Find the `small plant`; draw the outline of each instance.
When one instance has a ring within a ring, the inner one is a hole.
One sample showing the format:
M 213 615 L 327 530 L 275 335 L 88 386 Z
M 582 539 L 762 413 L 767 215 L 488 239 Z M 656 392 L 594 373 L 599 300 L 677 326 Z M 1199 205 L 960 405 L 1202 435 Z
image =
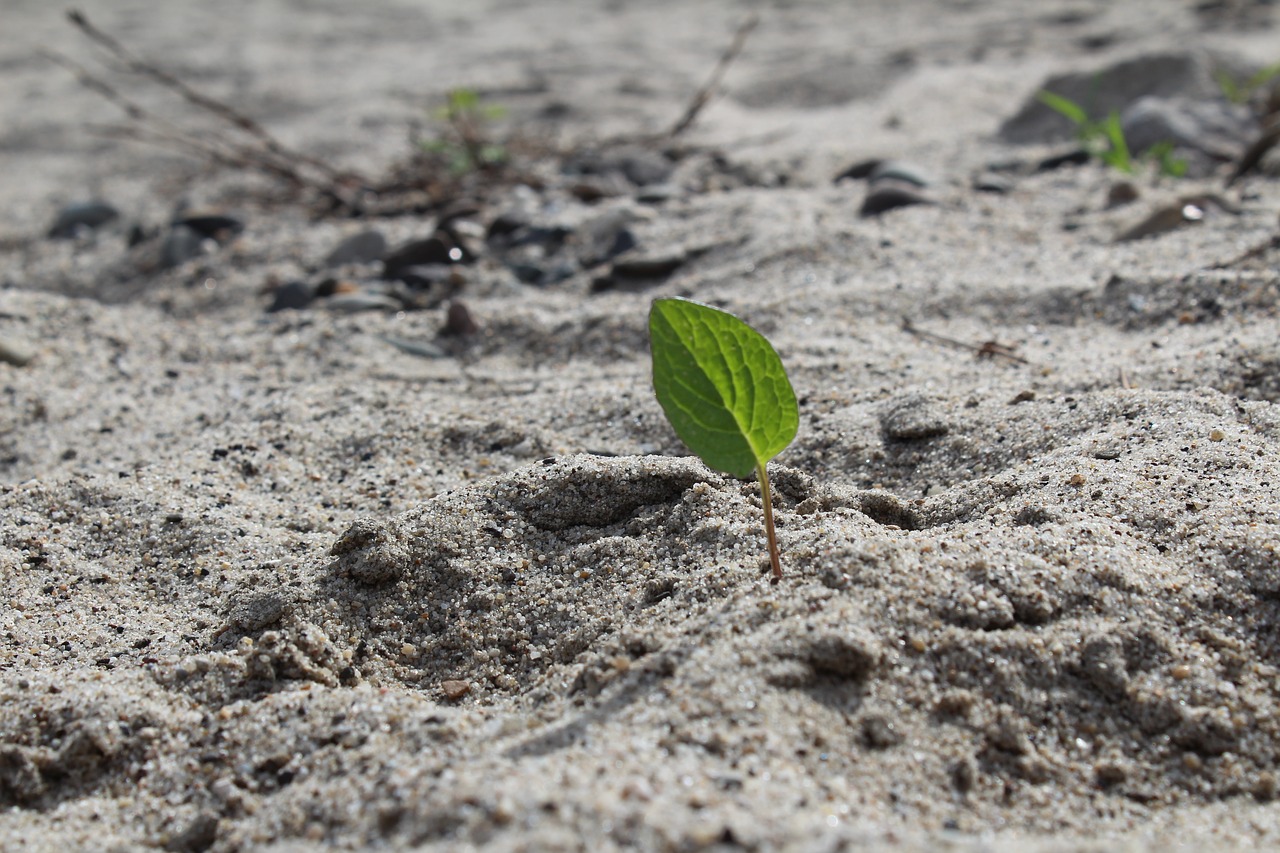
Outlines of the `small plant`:
M 434 113 L 435 118 L 448 126 L 447 134 L 421 143 L 424 150 L 441 155 L 445 159 L 452 174 L 459 175 L 485 170 L 504 163 L 507 159 L 506 147 L 489 139 L 488 124 L 505 115 L 505 109 L 497 105 L 485 104 L 474 90 L 458 87 L 447 94 L 446 104 Z
M 1135 164 L 1122 127 L 1119 112 L 1112 110 L 1103 121 L 1091 119 L 1085 109 L 1074 101 L 1043 89 L 1038 95 L 1038 99 L 1048 107 L 1071 121 L 1077 128 L 1077 136 L 1083 148 L 1093 157 L 1124 174 L 1134 174 Z M 1157 164 L 1160 174 L 1172 177 L 1181 177 L 1186 173 L 1187 161 L 1174 157 L 1174 144 L 1168 140 L 1150 147 L 1146 156 Z
M 1245 104 L 1249 102 L 1255 93 L 1263 87 L 1269 85 L 1280 73 L 1280 62 L 1263 68 L 1243 80 L 1239 80 L 1226 69 L 1219 69 L 1214 73 L 1214 77 L 1224 97 L 1233 104 Z
M 796 397 L 779 356 L 765 338 L 741 320 L 726 312 L 687 299 L 665 298 L 654 301 L 649 318 L 655 395 L 679 438 L 710 467 L 742 479 L 755 472 L 760 485 L 773 583 L 781 579 L 781 565 L 774 525 L 767 463 L 794 440 L 799 421 Z

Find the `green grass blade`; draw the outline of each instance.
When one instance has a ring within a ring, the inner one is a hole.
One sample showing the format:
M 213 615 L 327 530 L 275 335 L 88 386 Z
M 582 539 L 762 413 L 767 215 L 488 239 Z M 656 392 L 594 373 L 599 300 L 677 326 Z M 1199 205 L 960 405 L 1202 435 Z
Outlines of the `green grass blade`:
M 1069 99 L 1046 90 L 1041 90 L 1037 95 L 1038 99 L 1048 107 L 1071 121 L 1079 127 L 1083 127 L 1089 123 L 1089 119 L 1087 113 L 1080 105 Z
M 741 320 L 726 312 L 686 299 L 658 299 L 651 308 L 650 325 L 654 390 L 663 409 L 680 439 L 710 467 L 744 479 L 763 466 L 790 443 L 799 428 L 797 401 L 780 358 L 766 339 Z

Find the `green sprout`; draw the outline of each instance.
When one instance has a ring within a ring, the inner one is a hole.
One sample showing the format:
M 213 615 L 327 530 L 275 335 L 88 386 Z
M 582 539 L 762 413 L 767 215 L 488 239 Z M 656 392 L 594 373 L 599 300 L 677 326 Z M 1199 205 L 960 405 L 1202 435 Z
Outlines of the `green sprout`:
M 434 118 L 447 126 L 446 134 L 421 143 L 424 150 L 444 157 L 452 174 L 461 175 L 484 170 L 500 165 L 507 160 L 507 152 L 504 146 L 491 140 L 488 130 L 488 124 L 506 114 L 504 107 L 484 103 L 476 91 L 465 88 L 457 88 L 448 92 L 445 105 L 434 112 Z
M 1135 164 L 1123 130 L 1119 113 L 1113 110 L 1102 120 L 1091 119 L 1085 109 L 1076 102 L 1047 90 L 1043 90 L 1037 94 L 1040 101 L 1076 125 L 1078 140 L 1089 155 L 1124 174 L 1134 174 Z M 1174 144 L 1170 141 L 1164 141 L 1151 147 L 1146 156 L 1157 164 L 1160 174 L 1172 177 L 1181 177 L 1186 173 L 1187 161 L 1174 157 Z
M 679 438 L 710 467 L 739 478 L 749 477 L 754 470 L 760 485 L 773 583 L 781 580 L 781 563 L 774 525 L 767 463 L 790 444 L 797 432 L 799 420 L 796 398 L 779 355 L 765 338 L 737 317 L 706 305 L 678 297 L 654 300 L 649 317 L 655 395 Z
M 1233 104 L 1246 104 L 1259 89 L 1270 84 L 1280 73 L 1280 62 L 1264 67 L 1243 80 L 1239 80 L 1226 69 L 1218 69 L 1213 75 L 1224 97 Z

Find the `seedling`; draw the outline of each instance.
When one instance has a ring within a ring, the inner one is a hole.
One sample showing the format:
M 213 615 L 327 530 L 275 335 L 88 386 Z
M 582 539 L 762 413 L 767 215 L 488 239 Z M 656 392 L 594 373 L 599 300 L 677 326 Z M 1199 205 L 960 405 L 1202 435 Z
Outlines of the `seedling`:
M 1226 69 L 1218 69 L 1213 76 L 1225 98 L 1233 104 L 1247 104 L 1255 93 L 1262 88 L 1271 84 L 1280 73 L 1280 62 L 1263 68 L 1246 78 L 1238 79 Z
M 781 563 L 774 525 L 767 463 L 794 440 L 799 422 L 796 398 L 779 355 L 765 338 L 737 317 L 706 305 L 682 298 L 663 298 L 652 303 L 649 320 L 655 394 L 669 422 L 683 442 L 710 467 L 739 478 L 749 477 L 754 469 L 760 485 L 773 583 L 781 579 Z
M 1087 152 L 1107 165 L 1125 174 L 1134 174 L 1135 164 L 1121 124 L 1119 113 L 1113 110 L 1104 120 L 1092 120 L 1084 108 L 1072 100 L 1048 91 L 1042 91 L 1037 95 L 1040 101 L 1076 125 L 1078 139 Z M 1186 161 L 1173 156 L 1173 142 L 1164 141 L 1150 148 L 1146 155 L 1156 163 L 1161 174 L 1171 177 L 1182 177 L 1188 168 Z
M 447 125 L 448 134 L 422 143 L 424 150 L 444 156 L 453 175 L 461 175 L 490 168 L 507 161 L 506 147 L 489 140 L 487 124 L 505 115 L 504 107 L 484 103 L 476 91 L 464 88 L 450 90 L 445 105 L 434 113 L 435 118 Z

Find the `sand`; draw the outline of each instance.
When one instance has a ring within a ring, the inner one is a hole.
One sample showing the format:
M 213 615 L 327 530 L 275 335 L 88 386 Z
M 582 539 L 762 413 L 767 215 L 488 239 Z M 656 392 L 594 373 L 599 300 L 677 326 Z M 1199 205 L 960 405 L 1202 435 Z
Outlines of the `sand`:
M 46 3 L 7 2 L 0 45 L 0 342 L 27 357 L 0 364 L 0 848 L 32 850 L 614 850 L 1226 850 L 1279 845 L 1280 431 L 1274 236 L 1280 189 L 1264 175 L 1223 191 L 1221 171 L 1176 181 L 1142 171 L 1132 205 L 1107 206 L 1119 174 L 1098 163 L 1036 173 L 1034 163 L 1063 145 L 1007 146 L 996 133 L 1048 76 L 1172 50 L 1211 49 L 1254 63 L 1274 62 L 1274 12 L 1264 4 L 990 2 L 772 3 L 683 145 L 667 195 L 646 202 L 633 187 L 587 204 L 545 160 L 541 188 L 497 188 L 473 216 L 480 227 L 521 203 L 576 235 L 625 221 L 643 251 L 686 259 L 664 280 L 596 293 L 600 267 L 545 286 L 523 284 L 492 256 L 455 270 L 480 333 L 467 342 L 437 337 L 446 310 L 265 312 L 280 282 L 323 279 L 322 259 L 344 237 L 374 226 L 394 245 L 433 233 L 436 217 L 320 218 L 263 179 L 90 131 L 119 113 L 35 50 L 48 47 L 90 66 L 103 58 Z M 734 3 L 249 4 L 173 7 L 134 0 L 84 4 L 92 21 L 192 83 L 244 109 L 289 145 L 375 175 L 404 157 L 450 86 L 471 86 L 509 109 L 494 131 L 564 151 L 661 132 L 676 120 L 750 8 Z M 758 486 L 707 469 L 678 442 L 651 393 L 645 312 L 655 296 L 711 301 L 755 325 L 779 350 L 800 400 L 800 434 L 771 466 L 785 578 L 769 584 Z M 178 202 L 234 213 L 247 227 L 226 245 L 164 272 L 124 244 L 124 223 L 69 242 L 43 236 L 64 203 L 106 198 L 146 229 L 160 229 Z M 866 182 L 831 180 L 852 162 L 894 157 L 931 176 L 929 203 L 861 218 Z M 1233 212 L 1206 203 L 1203 222 L 1137 241 L 1113 239 L 1170 199 L 1220 193 Z M 158 114 L 196 128 L 205 118 L 142 81 L 120 84 Z M 444 357 L 415 356 L 387 340 L 443 346 Z M 1003 167 L 1006 192 L 981 192 L 974 181 Z M 353 266 L 341 277 L 373 280 L 377 265 Z

